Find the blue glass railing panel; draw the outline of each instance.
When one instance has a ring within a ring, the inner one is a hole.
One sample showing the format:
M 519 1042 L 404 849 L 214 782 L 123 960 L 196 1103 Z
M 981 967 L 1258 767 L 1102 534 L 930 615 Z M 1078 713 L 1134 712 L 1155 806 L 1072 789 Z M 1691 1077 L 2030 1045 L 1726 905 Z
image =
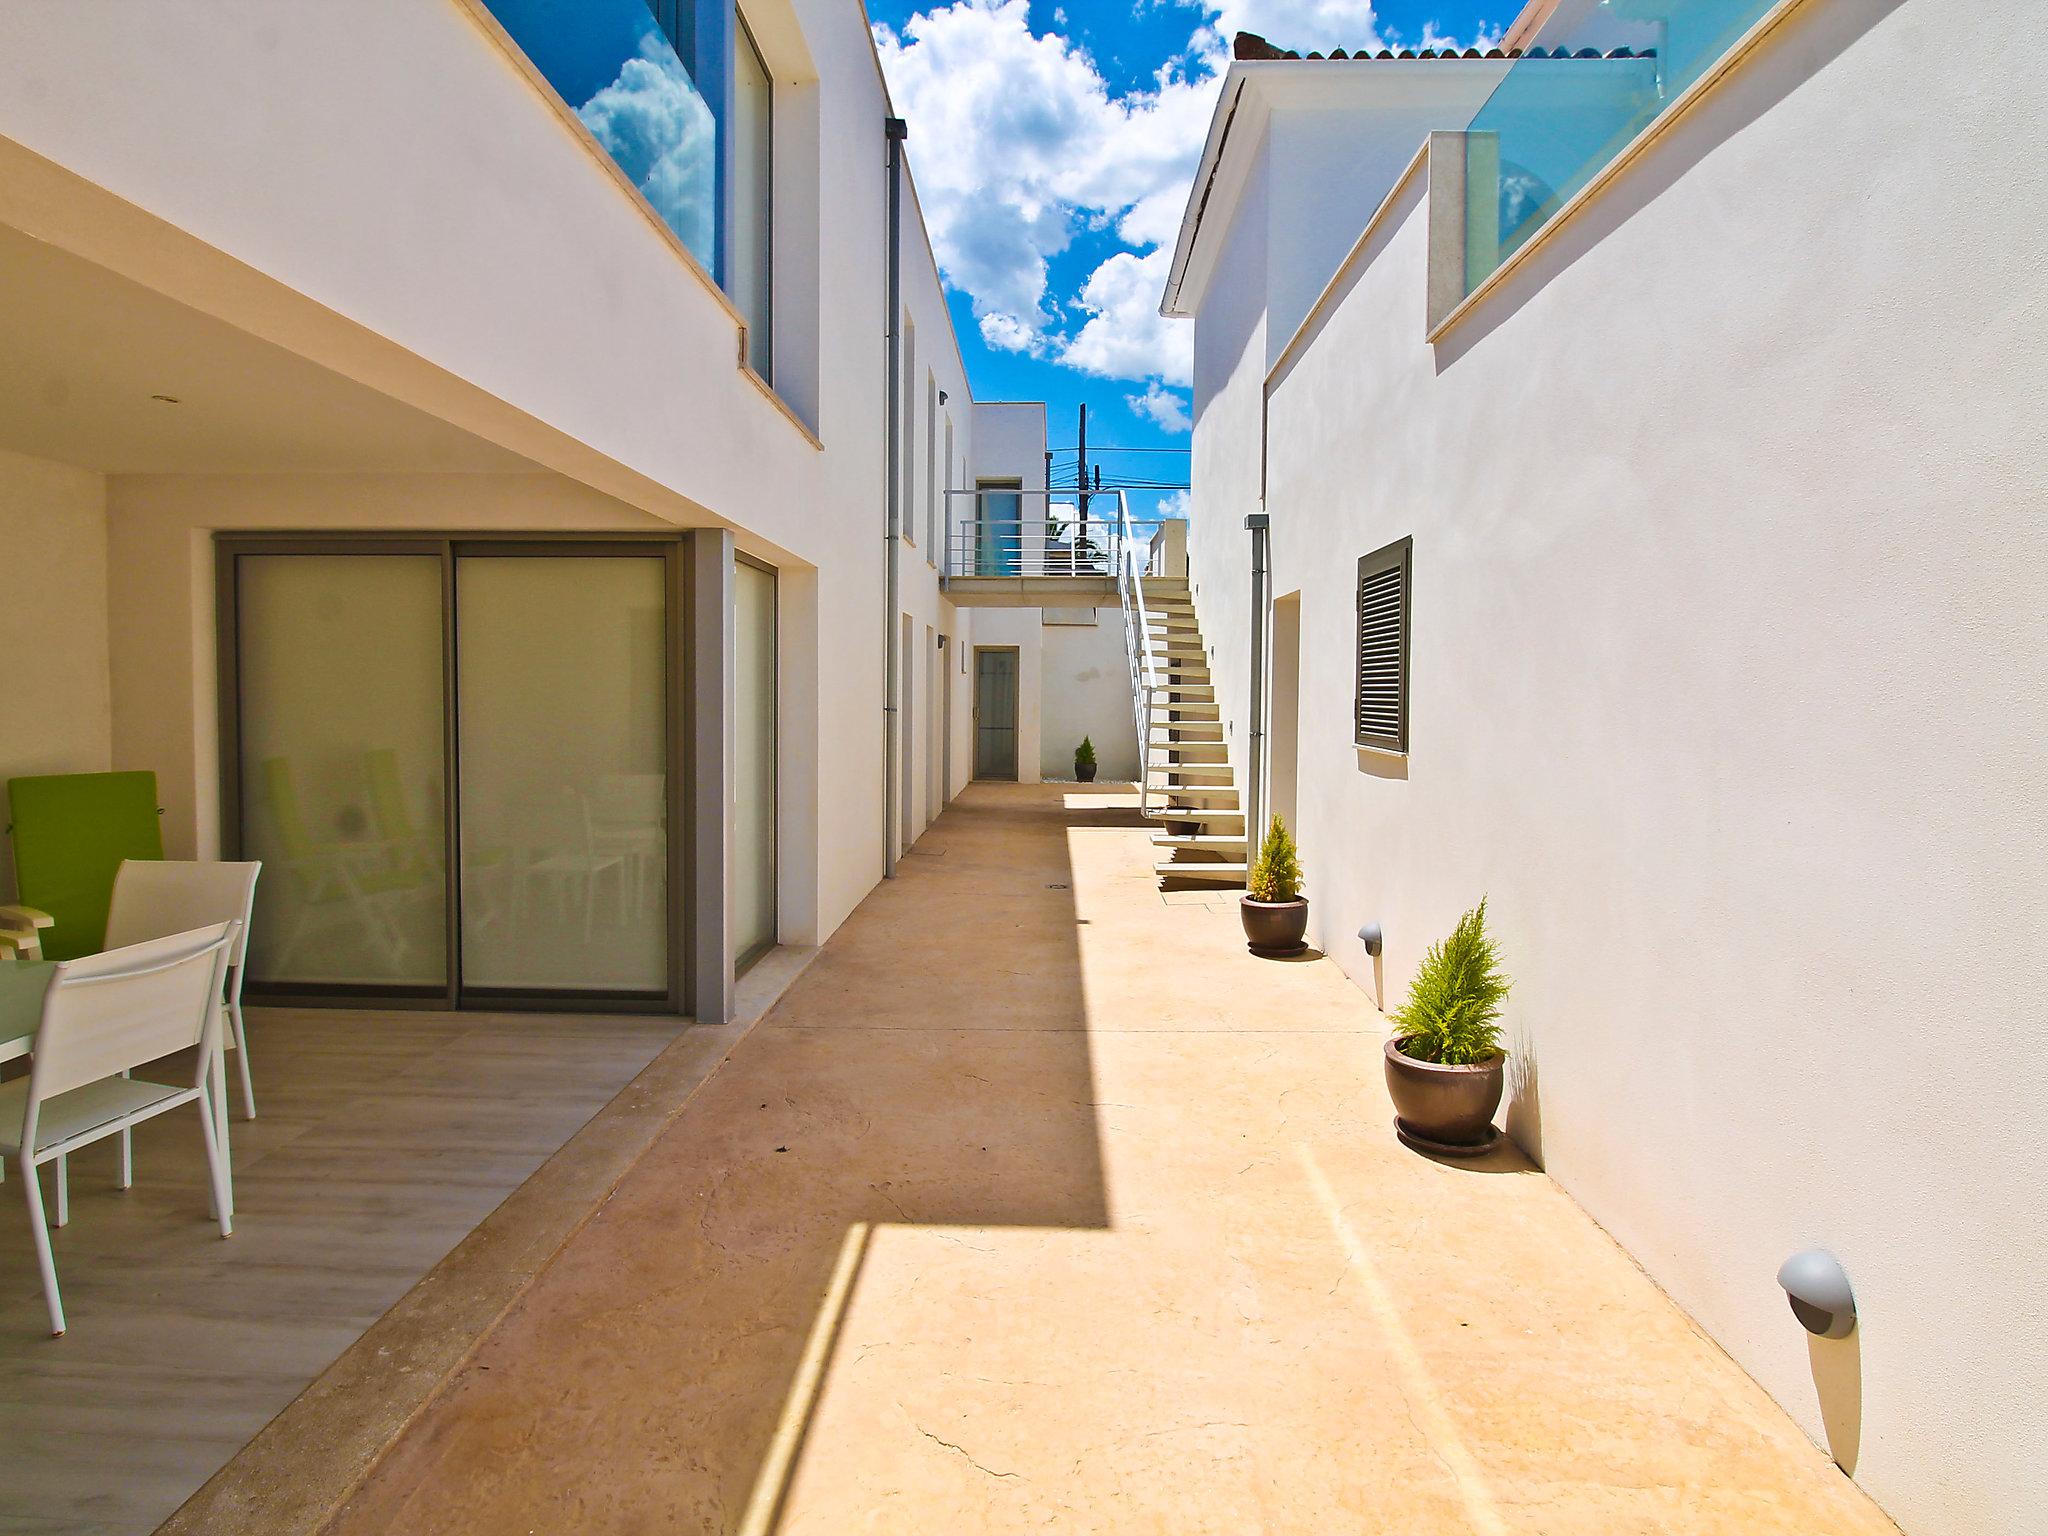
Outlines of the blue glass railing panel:
M 491 12 L 654 209 L 708 271 L 715 271 L 717 126 L 713 112 L 645 0 L 485 0 Z
M 1468 293 L 1533 237 L 1563 206 L 1721 58 L 1777 0 L 1564 0 L 1526 55 L 1513 63 L 1467 127 L 1466 289 Z

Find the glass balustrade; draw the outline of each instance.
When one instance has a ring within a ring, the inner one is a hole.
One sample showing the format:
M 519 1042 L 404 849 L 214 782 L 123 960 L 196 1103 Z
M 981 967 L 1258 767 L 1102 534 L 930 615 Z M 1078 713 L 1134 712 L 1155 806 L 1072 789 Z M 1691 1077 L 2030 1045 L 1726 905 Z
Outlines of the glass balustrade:
M 1531 239 L 1572 198 L 1714 64 L 1772 7 L 1776 0 L 1563 0 L 1524 56 L 1512 64 L 1468 127 L 1465 291 L 1470 292 Z

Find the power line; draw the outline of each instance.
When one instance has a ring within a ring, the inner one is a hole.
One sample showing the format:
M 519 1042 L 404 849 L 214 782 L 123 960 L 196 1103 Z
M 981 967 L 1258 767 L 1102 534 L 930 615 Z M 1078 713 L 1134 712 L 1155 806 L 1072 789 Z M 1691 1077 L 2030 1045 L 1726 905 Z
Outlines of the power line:
M 1170 447 L 1120 447 L 1091 445 L 1090 454 L 1101 453 L 1155 454 L 1191 454 L 1191 447 L 1176 448 Z M 1054 453 L 1076 453 L 1080 450 L 1076 445 L 1047 450 Z

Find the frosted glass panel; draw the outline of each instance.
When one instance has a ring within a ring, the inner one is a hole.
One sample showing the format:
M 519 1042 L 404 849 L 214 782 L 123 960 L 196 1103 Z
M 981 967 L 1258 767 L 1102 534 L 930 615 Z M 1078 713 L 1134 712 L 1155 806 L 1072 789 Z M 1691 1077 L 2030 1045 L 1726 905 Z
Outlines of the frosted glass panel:
M 241 761 L 241 856 L 263 860 L 250 943 L 249 979 L 262 982 L 446 985 L 441 561 L 435 556 L 243 555 L 236 564 Z
M 456 565 L 460 742 L 463 986 L 469 988 L 666 992 L 668 968 L 664 617 L 665 566 L 659 557 L 463 556 Z
M 776 580 L 775 573 L 742 563 L 736 567 L 735 600 L 735 924 L 736 952 L 744 961 L 777 940 L 776 829 Z

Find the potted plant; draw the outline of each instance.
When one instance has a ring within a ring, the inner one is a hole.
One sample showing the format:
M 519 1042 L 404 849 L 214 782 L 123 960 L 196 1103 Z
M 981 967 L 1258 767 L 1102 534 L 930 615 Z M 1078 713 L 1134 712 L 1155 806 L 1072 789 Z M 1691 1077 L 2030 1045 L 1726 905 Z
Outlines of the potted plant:
M 1463 915 L 1449 937 L 1428 949 L 1404 1004 L 1393 1016 L 1394 1031 L 1384 1048 L 1385 1079 L 1396 1110 L 1396 1130 L 1403 1142 L 1420 1150 L 1447 1156 L 1476 1156 L 1494 1148 L 1502 1135 L 1491 1122 L 1502 1098 L 1506 1055 L 1501 1045 L 1500 1013 L 1512 984 L 1501 969 L 1497 947 L 1485 930 L 1485 901 Z
M 1273 816 L 1257 857 L 1247 874 L 1246 893 L 1239 906 L 1249 949 L 1256 954 L 1274 956 L 1298 954 L 1304 950 L 1308 903 L 1299 895 L 1301 878 L 1298 850 L 1281 817 Z
M 1074 761 L 1076 777 L 1079 782 L 1086 783 L 1095 781 L 1097 769 L 1096 753 L 1090 738 L 1086 735 L 1076 751 Z

